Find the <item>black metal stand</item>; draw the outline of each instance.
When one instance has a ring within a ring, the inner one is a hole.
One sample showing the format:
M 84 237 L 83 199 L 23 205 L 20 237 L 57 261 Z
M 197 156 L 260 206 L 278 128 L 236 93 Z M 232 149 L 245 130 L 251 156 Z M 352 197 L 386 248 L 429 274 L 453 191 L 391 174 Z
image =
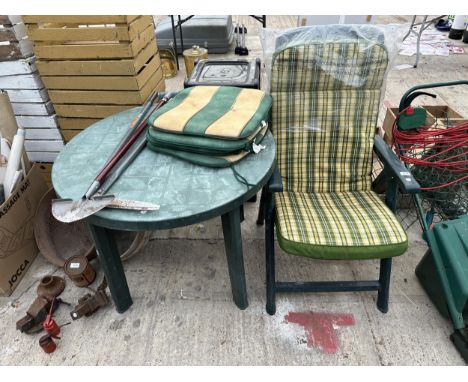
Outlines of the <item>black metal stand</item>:
M 255 15 L 248 15 L 258 21 L 262 24 L 263 28 L 266 28 L 266 15 L 259 16 Z
M 186 22 L 194 17 L 196 15 L 191 15 L 186 17 L 182 19 L 180 15 L 176 16 L 178 17 L 177 24 L 174 20 L 174 15 L 170 15 L 172 28 L 173 40 L 174 48 L 176 55 L 176 60 L 177 70 L 180 70 L 178 59 L 179 54 L 177 45 L 176 30 L 179 29 L 179 33 L 181 49 L 182 53 L 184 50 L 183 36 L 182 25 Z M 259 16 L 255 15 L 249 15 L 253 18 L 261 23 L 264 29 L 266 26 L 266 15 Z
M 177 70 L 179 70 L 180 69 L 178 59 L 179 54 L 177 45 L 176 30 L 179 29 L 179 33 L 181 49 L 181 52 L 185 51 L 184 50 L 183 34 L 182 25 L 189 20 L 195 16 L 191 15 L 183 19 L 182 19 L 180 15 L 177 16 L 178 19 L 177 24 L 175 24 L 173 15 L 170 15 L 171 19 L 172 30 L 173 36 L 173 40 L 174 48 L 176 56 L 176 60 Z

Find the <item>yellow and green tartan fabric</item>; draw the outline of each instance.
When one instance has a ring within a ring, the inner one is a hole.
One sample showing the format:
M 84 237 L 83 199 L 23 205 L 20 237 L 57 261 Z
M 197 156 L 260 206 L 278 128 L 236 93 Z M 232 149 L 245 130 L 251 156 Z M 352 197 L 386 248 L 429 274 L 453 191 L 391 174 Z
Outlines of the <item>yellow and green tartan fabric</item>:
M 272 128 L 277 144 L 277 162 L 282 177 L 284 192 L 274 196 L 277 210 L 276 222 L 279 244 L 288 253 L 318 258 L 339 259 L 355 259 L 378 258 L 401 255 L 407 249 L 407 237 L 399 223 L 381 200 L 371 191 L 372 151 L 380 102 L 381 90 L 388 62 L 387 51 L 383 45 L 350 37 L 349 41 L 331 42 L 315 41 L 287 46 L 273 55 L 271 78 L 272 112 Z
M 304 192 L 339 192 L 370 189 L 371 184 L 372 156 L 373 141 L 378 110 L 380 92 L 376 90 L 345 90 L 341 91 L 328 91 L 308 93 L 291 93 L 273 92 L 272 125 L 277 145 L 277 160 L 285 190 Z
M 277 213 L 277 231 L 278 241 L 281 247 L 291 254 L 327 259 L 383 258 L 400 255 L 407 249 L 407 237 L 403 229 L 393 214 L 373 191 L 353 191 L 352 192 L 322 193 L 282 192 L 275 195 L 275 202 Z

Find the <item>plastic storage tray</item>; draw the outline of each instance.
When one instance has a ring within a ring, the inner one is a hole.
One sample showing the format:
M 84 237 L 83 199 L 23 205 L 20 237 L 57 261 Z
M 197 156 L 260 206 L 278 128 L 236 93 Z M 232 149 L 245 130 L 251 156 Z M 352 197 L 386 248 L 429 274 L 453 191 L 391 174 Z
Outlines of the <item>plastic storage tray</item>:
M 228 52 L 229 48 L 233 41 L 234 37 L 234 30 L 231 16 L 195 16 L 182 24 L 182 28 L 184 48 L 187 49 L 195 45 L 208 49 L 208 53 L 224 53 Z M 156 28 L 157 45 L 161 49 L 169 49 L 173 41 L 173 37 L 171 20 L 169 17 L 159 23 Z M 182 48 L 180 45 L 180 38 L 179 31 L 177 28 L 176 33 L 176 40 L 178 53 L 182 53 Z M 178 21 L 175 18 L 175 23 Z

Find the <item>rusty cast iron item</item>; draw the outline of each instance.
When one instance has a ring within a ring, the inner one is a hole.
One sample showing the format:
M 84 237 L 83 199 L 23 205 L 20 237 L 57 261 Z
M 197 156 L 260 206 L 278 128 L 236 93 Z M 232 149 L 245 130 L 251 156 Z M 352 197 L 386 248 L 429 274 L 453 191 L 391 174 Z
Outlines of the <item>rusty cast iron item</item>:
M 94 281 L 96 277 L 96 273 L 85 256 L 78 255 L 72 257 L 67 260 L 64 267 L 64 271 L 69 277 L 76 286 L 81 287 L 87 287 Z
M 57 345 L 56 344 L 50 335 L 43 335 L 39 340 L 39 344 L 45 353 L 53 353 L 56 349 Z
M 50 301 L 51 301 L 62 293 L 65 287 L 65 281 L 62 277 L 56 276 L 46 276 L 41 279 L 39 284 L 37 288 L 37 295 L 45 298 Z
M 82 297 L 78 300 L 78 303 L 70 314 L 73 320 L 76 320 L 84 316 L 88 317 L 95 313 L 99 308 L 104 306 L 109 303 L 109 299 L 106 293 L 107 283 L 105 277 L 97 290 L 94 294 L 87 294 Z
M 34 218 L 34 235 L 41 254 L 50 262 L 56 266 L 63 267 L 67 259 L 72 256 L 79 255 L 85 255 L 90 259 L 95 253 L 94 244 L 92 240 L 86 223 L 82 221 L 66 224 L 59 221 L 53 217 L 51 210 L 51 204 L 53 199 L 57 197 L 54 189 L 50 188 L 42 197 L 37 208 Z
M 49 312 L 55 312 L 55 311 L 61 303 L 66 303 L 60 299 L 55 299 L 53 305 L 51 301 L 44 297 L 38 296 L 31 305 L 28 310 L 25 316 L 16 322 L 16 329 L 21 331 L 22 333 L 31 334 L 39 332 L 43 329 L 42 323 L 46 318 Z
M 42 322 L 46 317 L 50 308 L 51 303 L 46 298 L 42 297 L 37 297 L 31 305 L 28 310 L 25 316 L 16 322 L 16 329 L 28 334 L 35 333 L 42 330 Z

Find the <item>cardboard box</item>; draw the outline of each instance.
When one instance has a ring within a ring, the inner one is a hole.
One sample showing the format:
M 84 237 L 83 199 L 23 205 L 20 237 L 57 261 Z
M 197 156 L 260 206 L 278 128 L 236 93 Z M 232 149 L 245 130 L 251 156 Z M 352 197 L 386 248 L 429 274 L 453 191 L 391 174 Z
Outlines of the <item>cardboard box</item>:
M 425 105 L 419 106 L 417 107 L 424 107 L 427 111 L 427 116 L 426 125 L 431 126 L 437 123 L 439 126 L 452 126 L 456 124 L 464 122 L 467 120 L 461 115 L 450 107 L 443 105 Z M 384 133 L 383 137 L 386 143 L 390 145 L 392 144 L 392 131 L 393 125 L 398 114 L 398 107 L 391 107 L 387 101 L 383 103 L 387 106 L 386 114 L 382 126 Z
M 38 205 L 41 198 L 47 190 L 47 187 L 42 176 L 38 165 L 34 165 L 28 173 L 27 177 L 20 183 L 18 187 L 0 207 L 0 296 L 9 296 L 17 286 L 31 265 L 39 251 L 36 244 L 33 231 L 33 219 Z
M 465 122 L 467 120 L 463 116 L 448 106 L 442 105 L 435 106 L 423 106 L 428 112 L 428 117 L 427 121 L 428 125 L 432 125 L 436 123 L 440 125 L 449 127 L 459 123 Z
M 388 107 L 387 105 L 387 109 L 385 117 L 383 122 L 382 127 L 384 133 L 383 138 L 385 142 L 389 145 L 393 144 L 392 143 L 392 137 L 393 137 L 392 133 L 393 125 L 395 121 L 398 114 L 398 107 Z

